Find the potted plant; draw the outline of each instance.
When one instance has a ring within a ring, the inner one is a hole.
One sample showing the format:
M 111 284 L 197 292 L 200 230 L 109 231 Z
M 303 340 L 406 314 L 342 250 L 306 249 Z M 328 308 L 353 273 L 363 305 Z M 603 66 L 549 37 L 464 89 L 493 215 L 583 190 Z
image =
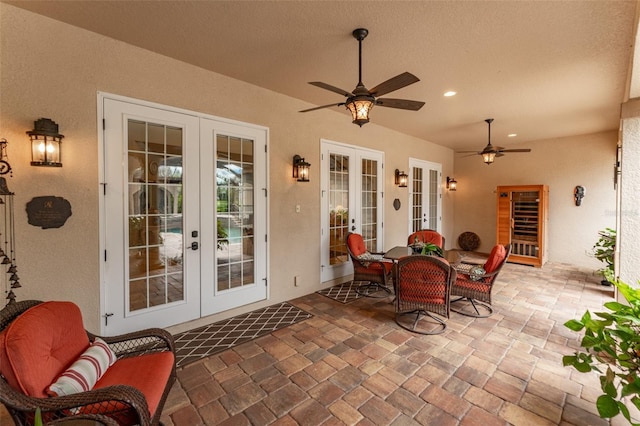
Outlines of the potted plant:
M 609 228 L 605 228 L 605 230 L 599 232 L 599 238 L 593 247 L 593 254 L 597 259 L 605 264 L 603 268 L 599 270 L 603 275 L 604 278 L 601 282 L 602 285 L 610 285 L 614 277 L 614 257 L 616 242 L 616 230 Z
M 584 336 L 581 341 L 581 350 L 563 357 L 563 366 L 570 366 L 583 373 L 598 371 L 602 393 L 597 399 L 596 406 L 601 418 L 612 418 L 621 413 L 631 424 L 638 424 L 632 422 L 627 404 L 640 408 L 640 291 L 620 281 L 613 282 L 628 303 L 626 304 L 613 301 L 603 304 L 609 311 L 592 313 L 587 310 L 580 320 L 570 320 L 565 323 L 566 327 L 576 332 L 584 331 Z

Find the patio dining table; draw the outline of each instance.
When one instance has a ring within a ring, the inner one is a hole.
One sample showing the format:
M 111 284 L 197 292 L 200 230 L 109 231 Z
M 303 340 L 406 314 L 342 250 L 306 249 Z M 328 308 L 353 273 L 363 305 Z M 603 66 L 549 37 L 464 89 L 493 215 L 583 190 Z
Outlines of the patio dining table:
M 403 257 L 409 256 L 414 254 L 413 248 L 409 246 L 396 246 L 384 253 L 383 258 L 391 260 L 395 262 Z M 449 250 L 444 252 L 444 257 L 450 264 L 455 265 L 460 263 L 462 259 L 460 253 L 456 250 Z

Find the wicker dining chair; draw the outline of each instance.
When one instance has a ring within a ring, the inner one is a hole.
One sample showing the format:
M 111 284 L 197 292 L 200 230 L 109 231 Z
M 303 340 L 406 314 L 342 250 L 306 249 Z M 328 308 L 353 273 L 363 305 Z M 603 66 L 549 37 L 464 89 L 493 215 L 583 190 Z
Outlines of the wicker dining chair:
M 451 293 L 454 298 L 451 302 L 451 311 L 465 315 L 480 318 L 484 318 L 490 316 L 493 312 L 491 305 L 491 296 L 493 285 L 505 263 L 506 263 L 511 252 L 511 244 L 503 245 L 498 244 L 494 246 L 487 260 L 484 265 L 478 265 L 460 264 L 456 266 L 457 272 L 457 279 L 453 285 Z M 474 269 L 481 266 L 482 270 Z
M 358 293 L 369 297 L 373 294 L 382 290 L 388 294 L 392 293 L 392 275 L 393 263 L 391 262 L 382 260 L 382 253 L 376 253 L 367 251 L 362 235 L 349 232 L 345 239 L 348 253 L 353 265 L 354 273 L 353 282 L 364 282 L 357 289 Z M 386 293 L 383 297 L 387 297 Z
M 446 260 L 435 256 L 419 255 L 414 255 L 399 259 L 395 269 L 394 276 L 396 292 L 395 307 L 395 321 L 401 327 L 413 332 L 424 334 L 441 334 L 447 327 L 445 321 L 433 313 L 445 318 L 449 318 L 450 310 L 450 297 L 451 287 L 456 278 L 456 271 Z M 425 321 L 427 316 L 434 321 Z

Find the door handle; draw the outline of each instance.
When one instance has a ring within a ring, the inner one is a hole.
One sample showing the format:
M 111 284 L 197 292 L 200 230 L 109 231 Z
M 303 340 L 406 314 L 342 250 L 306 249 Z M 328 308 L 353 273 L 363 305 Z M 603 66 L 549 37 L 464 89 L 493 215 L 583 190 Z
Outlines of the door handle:
M 190 247 L 187 247 L 187 249 L 198 250 L 199 247 L 198 242 L 192 242 Z

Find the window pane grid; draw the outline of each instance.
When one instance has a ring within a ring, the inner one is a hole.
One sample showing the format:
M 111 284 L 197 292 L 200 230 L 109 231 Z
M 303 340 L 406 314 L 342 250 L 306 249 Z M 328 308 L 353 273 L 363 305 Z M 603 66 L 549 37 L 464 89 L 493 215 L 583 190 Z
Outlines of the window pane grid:
M 214 238 L 216 242 L 217 284 L 216 289 L 220 292 L 237 288 L 255 283 L 254 254 L 254 226 L 253 207 L 255 203 L 255 193 L 253 185 L 254 161 L 254 140 L 225 135 L 216 135 L 215 160 L 216 167 L 215 184 L 211 186 L 216 190 L 216 234 Z
M 183 130 L 179 128 L 136 120 L 129 120 L 127 129 L 128 139 L 128 177 L 127 224 L 129 277 L 128 281 L 129 303 L 129 311 L 135 311 L 184 299 L 184 285 L 182 279 L 183 218 L 182 213 L 182 156 Z

